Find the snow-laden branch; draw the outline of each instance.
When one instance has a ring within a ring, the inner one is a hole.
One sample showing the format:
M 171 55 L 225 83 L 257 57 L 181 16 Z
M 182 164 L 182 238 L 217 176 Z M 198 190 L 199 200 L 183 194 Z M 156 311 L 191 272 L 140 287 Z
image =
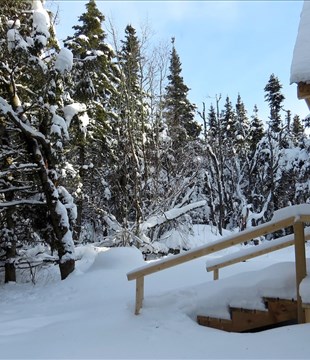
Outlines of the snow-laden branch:
M 49 144 L 49 140 L 40 132 L 34 129 L 30 126 L 23 122 L 18 115 L 12 108 L 11 106 L 4 98 L 0 97 L 0 113 L 5 114 L 3 115 L 8 115 L 15 125 L 17 125 L 22 132 L 29 137 L 35 139 L 46 148 Z
M 35 206 L 42 205 L 40 206 L 46 205 L 46 203 L 41 201 L 33 200 L 14 200 L 16 201 L 12 201 L 0 203 L 0 209 L 3 208 L 13 207 L 29 205 L 37 205 Z
M 0 171 L 0 177 L 3 177 L 13 172 L 23 171 L 24 174 L 27 171 L 31 171 L 31 172 L 35 170 L 36 172 L 38 169 L 38 165 L 33 163 L 28 163 L 30 164 L 22 164 L 17 166 L 14 164 L 9 167 L 4 171 Z
M 271 199 L 272 193 L 270 192 L 264 204 L 262 209 L 259 213 L 255 213 L 250 211 L 247 220 L 247 227 L 252 227 L 252 220 L 258 221 L 264 217 Z
M 143 231 L 154 227 L 162 224 L 170 220 L 173 220 L 183 215 L 192 210 L 206 205 L 206 201 L 204 200 L 189 204 L 179 208 L 176 207 L 163 213 L 163 215 L 152 216 L 147 220 L 140 225 L 140 229 Z
M 11 186 L 11 187 L 3 189 L 0 189 L 0 193 L 6 193 L 14 191 L 14 192 L 17 191 L 21 191 L 28 190 L 32 188 L 31 186 Z

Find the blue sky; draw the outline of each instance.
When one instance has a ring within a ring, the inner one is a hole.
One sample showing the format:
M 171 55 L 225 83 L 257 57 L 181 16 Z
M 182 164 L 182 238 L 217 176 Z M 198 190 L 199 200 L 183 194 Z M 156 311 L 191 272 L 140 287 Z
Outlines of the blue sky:
M 172 36 L 176 38 L 176 47 L 182 63 L 184 81 L 190 87 L 189 98 L 201 109 L 203 101 L 208 108 L 216 95 L 222 94 L 221 106 L 223 106 L 226 96 L 235 104 L 239 92 L 251 116 L 254 104 L 258 105 L 260 118 L 266 121 L 269 113 L 268 105 L 264 100 L 264 88 L 271 74 L 278 76 L 283 86 L 283 93 L 286 98 L 283 106 L 304 118 L 309 112 L 305 102 L 296 98 L 296 84 L 289 85 L 290 69 L 303 1 L 243 1 L 226 1 L 97 1 L 97 6 L 106 17 L 111 19 L 121 38 L 124 38 L 124 28 L 129 23 L 138 30 L 147 21 L 155 33 L 151 40 L 156 43 L 162 41 L 169 42 Z M 60 40 L 73 33 L 72 26 L 78 23 L 78 18 L 85 10 L 86 1 L 55 1 L 49 6 L 54 12 L 59 5 L 59 23 L 57 27 L 57 34 Z

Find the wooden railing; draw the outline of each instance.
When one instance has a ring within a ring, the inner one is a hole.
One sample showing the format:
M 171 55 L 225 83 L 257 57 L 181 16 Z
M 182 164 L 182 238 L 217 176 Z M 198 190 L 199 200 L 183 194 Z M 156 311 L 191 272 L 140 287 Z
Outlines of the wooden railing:
M 166 258 L 144 266 L 127 273 L 127 277 L 129 281 L 136 280 L 136 291 L 135 314 L 139 314 L 143 304 L 144 292 L 144 277 L 151 274 L 207 255 L 256 238 L 285 228 L 293 226 L 294 230 L 295 259 L 296 267 L 296 281 L 297 291 L 298 313 L 298 319 L 299 323 L 304 322 L 304 315 L 301 298 L 299 292 L 299 286 L 301 282 L 305 277 L 307 273 L 306 265 L 305 244 L 304 224 L 310 222 L 310 205 L 295 205 L 281 210 L 277 212 L 271 221 L 253 228 L 245 230 L 241 232 L 221 239 L 211 243 L 196 248 L 181 254 Z
M 211 261 L 207 261 L 206 269 L 208 272 L 213 271 L 214 275 L 213 276 L 214 280 L 219 280 L 219 269 L 241 262 L 275 251 L 294 245 L 294 234 L 289 235 L 285 236 L 271 241 L 265 242 L 259 245 L 252 247 L 247 247 L 238 251 L 235 253 L 224 256 Z M 305 241 L 310 240 L 310 226 L 305 229 Z

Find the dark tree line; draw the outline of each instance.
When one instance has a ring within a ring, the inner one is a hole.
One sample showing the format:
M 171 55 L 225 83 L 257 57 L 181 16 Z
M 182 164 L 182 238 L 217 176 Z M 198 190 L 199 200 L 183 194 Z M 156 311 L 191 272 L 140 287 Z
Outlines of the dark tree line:
M 285 100 L 279 79 L 272 73 L 264 90 L 270 109 L 269 119 L 260 119 L 257 105 L 250 116 L 239 93 L 235 105 L 228 96 L 224 99 L 218 94 L 208 110 L 204 103 L 200 110 L 187 99 L 189 90 L 182 76 L 182 65 L 173 39 L 169 54 L 163 47 L 148 49 L 131 24 L 125 28 L 123 39 L 115 39 L 114 48 L 107 41 L 108 37 L 103 28 L 105 17 L 98 9 L 94 0 L 89 1 L 74 30 L 74 34 L 64 41 L 64 48 L 60 50 L 54 34 L 52 16 L 39 1 L 4 0 L 0 17 L 0 189 L 0 259 L 5 272 L 5 281 L 15 281 L 18 265 L 24 261 L 28 249 L 36 249 L 39 245 L 59 263 L 62 280 L 74 270 L 74 244 L 100 241 L 108 246 L 137 246 L 145 253 L 165 253 L 189 248 L 186 239 L 194 223 L 214 225 L 222 234 L 223 229 L 243 229 L 269 220 L 277 209 L 287 205 L 309 202 L 309 159 L 310 143 L 300 118 L 285 108 Z

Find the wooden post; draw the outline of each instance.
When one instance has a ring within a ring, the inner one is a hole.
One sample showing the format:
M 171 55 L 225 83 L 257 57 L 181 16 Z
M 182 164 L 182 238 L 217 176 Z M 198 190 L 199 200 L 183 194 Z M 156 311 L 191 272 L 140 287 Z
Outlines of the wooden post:
M 305 323 L 305 317 L 304 310 L 302 306 L 302 301 L 299 290 L 300 285 L 302 281 L 306 276 L 307 274 L 306 259 L 305 244 L 304 227 L 304 223 L 300 222 L 296 222 L 294 225 L 295 245 L 295 257 L 296 279 L 296 283 L 297 303 L 298 319 L 298 323 Z
M 135 311 L 135 315 L 138 315 L 140 312 L 140 310 L 142 307 L 144 295 L 144 276 L 143 276 L 136 278 L 136 296 Z
M 305 313 L 305 321 L 306 323 L 310 323 L 310 304 L 303 304 L 303 306 Z
M 218 280 L 219 278 L 219 269 L 217 268 L 216 267 L 213 271 L 213 276 L 214 280 Z

